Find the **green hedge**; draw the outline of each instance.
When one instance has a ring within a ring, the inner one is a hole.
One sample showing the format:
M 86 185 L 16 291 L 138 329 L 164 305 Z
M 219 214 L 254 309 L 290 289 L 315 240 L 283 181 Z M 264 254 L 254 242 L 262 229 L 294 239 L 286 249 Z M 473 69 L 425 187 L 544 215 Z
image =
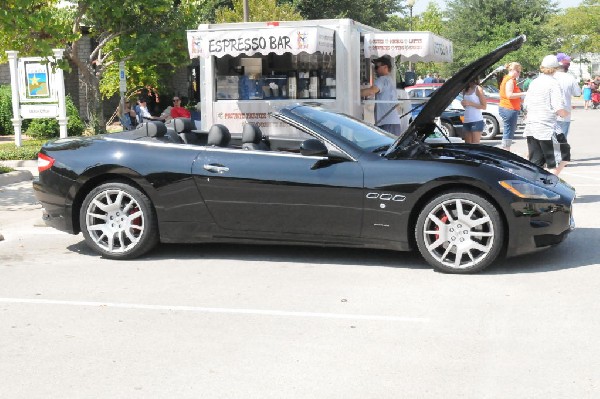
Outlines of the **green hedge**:
M 0 160 L 33 160 L 37 159 L 37 155 L 43 143 L 44 143 L 48 140 L 23 140 L 20 147 L 16 147 L 14 143 L 6 143 L 0 144 Z
M 35 119 L 31 121 L 26 131 L 26 134 L 31 137 L 38 138 L 46 138 L 59 137 L 60 134 L 58 121 L 54 118 L 44 118 L 40 119 Z M 85 129 L 85 123 L 80 119 L 79 113 L 70 96 L 66 96 L 66 113 L 68 118 L 67 127 L 68 136 L 81 136 Z
M 31 120 L 27 119 L 23 121 L 22 130 L 29 136 L 40 138 L 44 138 L 59 137 L 59 128 L 58 121 L 54 118 L 46 118 L 44 119 L 35 119 Z M 10 85 L 0 85 L 0 135 L 14 135 L 14 129 L 11 120 L 13 116 L 12 109 L 12 95 Z M 68 117 L 67 130 L 69 136 L 78 136 L 82 135 L 85 129 L 85 124 L 79 115 L 79 113 L 70 96 L 66 95 L 66 113 Z
M 14 134 L 14 132 L 11 120 L 12 118 L 12 100 L 11 87 L 8 85 L 0 85 L 0 135 L 10 135 Z

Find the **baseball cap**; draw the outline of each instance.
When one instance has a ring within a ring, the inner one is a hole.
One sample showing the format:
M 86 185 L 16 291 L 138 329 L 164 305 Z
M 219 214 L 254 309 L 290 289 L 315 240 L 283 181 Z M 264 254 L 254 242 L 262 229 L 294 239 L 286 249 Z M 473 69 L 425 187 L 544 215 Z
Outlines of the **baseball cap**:
M 372 60 L 371 62 L 375 64 L 380 63 L 388 66 L 388 67 L 391 71 L 392 65 L 392 63 L 390 58 L 385 56 L 383 56 Z
M 541 67 L 550 68 L 559 68 L 560 66 L 556 56 L 554 55 L 548 55 L 543 58 L 541 65 Z
M 559 63 L 563 64 L 567 64 L 571 62 L 571 57 L 568 55 L 564 53 L 558 53 L 556 56 L 557 59 Z

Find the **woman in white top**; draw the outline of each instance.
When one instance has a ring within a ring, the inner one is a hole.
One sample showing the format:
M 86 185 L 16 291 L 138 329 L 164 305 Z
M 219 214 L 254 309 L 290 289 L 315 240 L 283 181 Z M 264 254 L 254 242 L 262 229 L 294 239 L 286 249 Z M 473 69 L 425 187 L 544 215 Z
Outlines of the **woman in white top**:
M 467 84 L 463 92 L 463 99 L 461 103 L 465 109 L 464 113 L 463 130 L 465 143 L 479 144 L 484 125 L 482 110 L 485 110 L 487 105 L 483 90 L 479 85 L 479 81 L 477 78 Z

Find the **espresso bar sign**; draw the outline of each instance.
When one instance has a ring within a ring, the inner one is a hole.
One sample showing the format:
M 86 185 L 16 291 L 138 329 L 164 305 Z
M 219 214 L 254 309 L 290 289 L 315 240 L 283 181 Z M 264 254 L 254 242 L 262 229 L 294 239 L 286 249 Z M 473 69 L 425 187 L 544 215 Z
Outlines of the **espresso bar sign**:
M 247 52 L 251 51 L 256 52 L 260 52 L 264 50 L 275 51 L 282 49 L 288 49 L 288 51 L 292 49 L 290 36 L 269 36 L 267 37 L 262 37 L 246 38 L 240 37 L 233 39 L 213 39 L 208 42 L 209 51 L 212 53 L 227 52 Z
M 308 26 L 306 27 L 285 27 L 239 30 L 228 30 L 188 31 L 188 47 L 191 58 L 198 57 L 206 58 L 211 56 L 220 57 L 227 55 L 235 57 L 244 54 L 248 56 L 259 54 L 265 55 L 270 53 L 281 54 L 287 53 L 298 54 L 302 52 L 310 53 L 320 52 L 329 54 L 333 53 L 334 37 L 334 31 L 323 27 Z

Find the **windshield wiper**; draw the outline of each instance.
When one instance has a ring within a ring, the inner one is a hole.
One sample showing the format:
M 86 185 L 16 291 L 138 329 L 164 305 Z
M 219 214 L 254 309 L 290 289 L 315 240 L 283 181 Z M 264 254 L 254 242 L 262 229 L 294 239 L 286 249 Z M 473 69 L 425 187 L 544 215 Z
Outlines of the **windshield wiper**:
M 380 152 L 380 151 L 384 151 L 390 148 L 391 144 L 386 144 L 388 145 L 383 145 L 372 150 L 373 153 Z

